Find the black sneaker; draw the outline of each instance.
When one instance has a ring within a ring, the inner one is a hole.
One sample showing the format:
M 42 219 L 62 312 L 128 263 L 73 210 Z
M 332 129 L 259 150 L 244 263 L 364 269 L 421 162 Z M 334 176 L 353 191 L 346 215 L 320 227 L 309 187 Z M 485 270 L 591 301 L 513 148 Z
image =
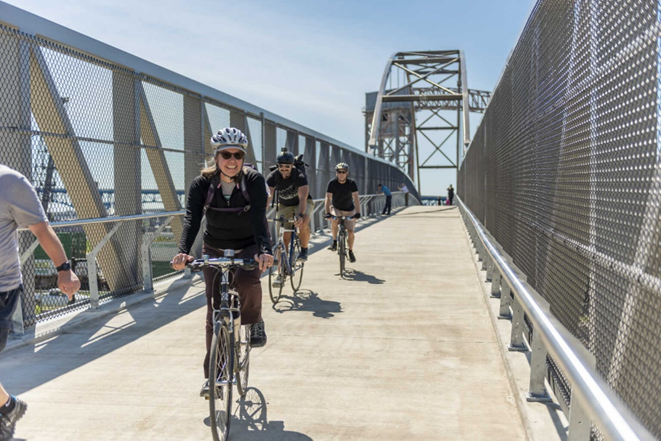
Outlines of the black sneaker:
M 307 261 L 308 257 L 308 249 L 301 249 L 301 251 L 299 255 L 298 256 L 297 260 L 303 262 Z
M 27 409 L 27 404 L 18 398 L 12 397 L 10 398 L 15 400 L 14 408 L 10 412 L 3 413 L 0 406 L 0 439 L 5 440 L 11 440 L 14 434 L 16 422 L 22 418 Z
M 333 251 L 337 251 L 337 241 L 333 241 L 332 245 L 328 248 L 328 250 Z
M 356 262 L 356 259 L 354 254 L 352 250 L 348 250 L 350 251 L 348 253 L 350 262 L 352 263 Z
M 264 347 L 267 341 L 267 337 L 265 331 L 264 323 L 263 319 L 258 322 L 251 325 L 250 332 L 250 341 L 252 347 Z

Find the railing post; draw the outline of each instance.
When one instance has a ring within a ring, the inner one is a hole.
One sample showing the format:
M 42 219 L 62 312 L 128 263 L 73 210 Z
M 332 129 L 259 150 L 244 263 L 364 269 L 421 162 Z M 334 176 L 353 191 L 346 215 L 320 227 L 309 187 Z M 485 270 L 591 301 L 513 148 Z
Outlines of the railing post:
M 90 309 L 94 310 L 98 310 L 99 304 L 98 268 L 96 262 L 96 257 L 98 253 L 103 247 L 118 230 L 123 222 L 118 221 L 113 227 L 99 242 L 90 253 L 87 254 L 88 280 L 90 291 Z
M 512 319 L 512 315 L 510 311 L 510 303 L 511 299 L 510 288 L 507 283 L 501 283 L 500 296 L 500 307 L 498 319 L 508 319 L 506 320 Z
M 151 235 L 145 234 L 143 237 L 143 242 L 141 246 L 142 263 L 143 271 L 143 290 L 147 292 L 153 291 L 153 274 L 151 252 L 151 245 L 156 238 L 159 237 L 162 232 L 172 220 L 175 216 L 169 216 L 164 221 Z
M 527 347 L 523 340 L 524 312 L 522 307 L 515 296 L 512 305 L 512 317 L 511 340 L 508 349 L 510 351 L 514 351 L 523 352 L 527 351 Z
M 91 252 L 86 256 L 87 262 L 87 268 L 88 280 L 90 295 L 90 309 L 97 310 L 99 307 L 99 298 L 98 275 L 98 271 L 96 263 L 96 252 Z
M 568 418 L 569 422 L 567 441 L 585 441 L 590 440 L 591 434 L 591 424 L 592 422 L 586 411 L 583 401 L 578 395 L 581 392 L 573 388 L 571 393 Z M 587 366 L 593 369 L 596 369 L 596 359 L 593 354 L 585 351 Z
M 500 272 L 496 270 L 494 270 L 492 274 L 491 290 L 490 294 L 491 298 L 500 298 L 501 296 L 501 280 L 502 280 Z
M 533 335 L 531 344 L 532 348 L 531 358 L 529 392 L 526 398 L 527 401 L 532 402 L 549 402 L 553 400 L 548 393 L 544 384 L 547 370 L 546 361 L 547 355 L 547 351 L 542 342 L 537 330 L 533 328 Z

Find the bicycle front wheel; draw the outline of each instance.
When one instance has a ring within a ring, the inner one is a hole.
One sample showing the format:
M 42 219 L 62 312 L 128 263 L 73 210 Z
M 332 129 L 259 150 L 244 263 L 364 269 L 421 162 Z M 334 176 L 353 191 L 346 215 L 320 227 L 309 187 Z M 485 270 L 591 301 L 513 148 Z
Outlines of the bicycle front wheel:
M 228 438 L 231 415 L 232 385 L 232 378 L 234 367 L 234 338 L 224 323 L 216 323 L 212 340 L 210 352 L 209 379 L 209 390 L 210 424 L 214 441 L 224 441 Z
M 298 237 L 294 241 L 292 245 L 291 262 L 291 270 L 290 281 L 292 289 L 296 293 L 300 287 L 302 281 L 304 266 L 304 262 L 300 261 L 297 261 L 299 255 L 301 251 L 301 246 Z
M 346 233 L 341 232 L 339 236 L 338 245 L 338 250 L 340 265 L 340 274 L 342 278 L 344 275 L 346 256 Z
M 236 348 L 237 357 L 236 372 L 236 381 L 238 393 L 241 397 L 245 396 L 248 388 L 248 384 L 250 355 L 250 325 L 240 326 L 238 344 Z
M 281 245 L 277 245 L 274 251 L 274 258 L 277 260 L 278 264 L 269 268 L 269 275 L 268 280 L 270 297 L 273 304 L 277 304 L 280 298 L 285 281 L 286 276 L 285 273 L 285 266 L 286 264 L 282 258 L 286 258 L 286 253 L 281 252 L 283 249 Z

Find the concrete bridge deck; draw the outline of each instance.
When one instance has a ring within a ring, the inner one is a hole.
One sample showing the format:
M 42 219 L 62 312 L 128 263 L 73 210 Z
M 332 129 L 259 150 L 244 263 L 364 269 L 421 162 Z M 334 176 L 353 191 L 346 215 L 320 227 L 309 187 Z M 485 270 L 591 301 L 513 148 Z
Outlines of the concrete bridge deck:
M 320 248 L 328 243 L 318 243 L 306 266 L 301 292 L 294 296 L 286 285 L 282 301 L 274 309 L 265 291 L 263 314 L 267 325 L 268 345 L 251 353 L 250 390 L 245 400 L 237 400 L 230 433 L 231 440 L 439 440 L 502 440 L 525 439 L 525 432 L 513 397 L 458 212 L 455 208 L 410 207 L 358 231 L 352 280 L 340 280 L 336 255 Z M 196 277 L 193 284 L 181 279 L 165 295 L 128 307 L 124 312 L 88 323 L 40 343 L 16 349 L 2 355 L 0 379 L 8 390 L 28 401 L 29 411 L 17 427 L 17 440 L 210 440 L 207 402 L 197 396 L 202 382 L 204 298 L 202 281 Z

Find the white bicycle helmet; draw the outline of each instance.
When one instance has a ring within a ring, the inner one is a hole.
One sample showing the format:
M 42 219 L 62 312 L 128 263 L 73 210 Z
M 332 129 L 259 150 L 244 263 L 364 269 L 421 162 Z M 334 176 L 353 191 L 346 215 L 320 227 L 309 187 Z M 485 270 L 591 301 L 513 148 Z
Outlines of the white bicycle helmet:
M 337 164 L 335 168 L 336 171 L 341 170 L 345 170 L 349 171 L 349 166 L 347 163 L 341 162 Z
M 228 127 L 218 131 L 217 133 L 211 137 L 211 143 L 215 148 L 215 154 L 227 148 L 237 148 L 244 151 L 245 154 L 248 144 L 248 140 L 245 134 L 244 134 L 239 130 L 233 127 Z

